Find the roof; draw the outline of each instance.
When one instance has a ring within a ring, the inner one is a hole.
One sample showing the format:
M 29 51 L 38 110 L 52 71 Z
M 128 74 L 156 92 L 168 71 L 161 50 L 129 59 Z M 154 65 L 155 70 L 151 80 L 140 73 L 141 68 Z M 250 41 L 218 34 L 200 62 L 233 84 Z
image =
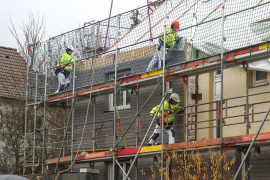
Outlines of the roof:
M 16 49 L 4 47 L 0 46 L 0 64 L 1 62 L 0 69 L 0 97 L 15 98 L 23 99 L 25 96 L 25 92 L 26 76 L 27 68 L 26 63 L 22 57 L 19 54 Z

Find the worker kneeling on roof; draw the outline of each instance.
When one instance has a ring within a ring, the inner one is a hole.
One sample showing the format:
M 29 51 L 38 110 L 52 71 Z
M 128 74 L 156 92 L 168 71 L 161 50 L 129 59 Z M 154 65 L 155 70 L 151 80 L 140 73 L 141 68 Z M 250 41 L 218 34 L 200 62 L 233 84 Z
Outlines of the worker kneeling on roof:
M 66 90 L 67 90 L 70 84 L 69 76 L 72 68 L 72 64 L 74 63 L 73 55 L 73 50 L 74 50 L 73 46 L 69 46 L 65 49 L 67 50 L 63 53 L 55 71 L 56 76 L 57 74 L 58 80 L 58 91 L 57 89 L 56 93 Z
M 184 111 L 178 103 L 180 102 L 180 98 L 178 94 L 176 93 L 172 93 L 169 99 L 163 102 L 164 106 L 164 125 L 166 133 L 169 135 L 169 144 L 174 144 L 175 142 L 175 132 L 173 128 L 172 127 L 175 113 L 182 112 Z M 156 127 L 153 133 L 149 139 L 148 141 L 148 145 L 152 145 L 156 142 L 155 141 L 161 133 L 161 129 L 162 113 L 162 106 L 159 108 L 159 105 L 158 105 L 154 107 L 150 113 L 150 116 L 153 120 L 154 115 L 158 110 L 159 109 L 158 116 L 156 119 Z
M 176 20 L 171 23 L 171 25 L 167 25 L 166 28 L 166 48 L 171 48 L 178 44 L 180 42 L 181 38 L 179 38 L 177 33 L 175 31 L 180 29 L 180 25 L 178 21 Z M 154 67 L 157 62 L 158 62 L 158 68 L 161 68 L 162 66 L 163 57 L 164 39 L 164 30 L 160 35 L 156 50 L 153 57 L 148 66 L 146 71 L 151 71 Z

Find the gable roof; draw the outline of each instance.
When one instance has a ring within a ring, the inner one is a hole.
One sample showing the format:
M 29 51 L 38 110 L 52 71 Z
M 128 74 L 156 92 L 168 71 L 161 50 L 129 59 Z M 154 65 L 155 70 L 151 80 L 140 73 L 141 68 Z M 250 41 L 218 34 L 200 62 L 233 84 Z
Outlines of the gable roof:
M 25 96 L 26 74 L 27 70 L 26 61 L 20 56 L 16 49 L 4 47 L 0 46 L 0 97 L 13 98 L 23 99 Z

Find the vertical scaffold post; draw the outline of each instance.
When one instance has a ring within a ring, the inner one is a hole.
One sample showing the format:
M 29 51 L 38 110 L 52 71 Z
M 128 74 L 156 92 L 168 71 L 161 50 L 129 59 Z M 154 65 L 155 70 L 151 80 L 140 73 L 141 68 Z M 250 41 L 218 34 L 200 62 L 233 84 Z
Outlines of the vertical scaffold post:
M 163 52 L 163 71 L 162 94 L 164 98 L 165 96 L 165 66 L 166 48 L 166 40 L 167 22 L 167 1 L 169 0 L 165 0 L 165 4 L 164 21 L 164 35 Z M 163 171 L 164 153 L 164 131 L 163 133 L 164 127 L 164 109 L 164 102 L 162 105 L 162 111 L 161 134 L 161 166 L 161 172 L 162 170 L 161 176 L 161 180 L 163 180 L 164 173 Z
M 31 57 L 31 52 L 30 50 L 31 46 L 29 46 L 28 49 L 27 67 L 27 69 L 26 83 L 25 100 L 25 127 L 24 132 L 25 130 L 24 135 L 24 153 L 23 174 L 25 174 L 26 164 L 26 150 L 27 136 L 26 138 L 27 134 L 27 117 L 28 113 L 27 115 L 28 109 L 28 96 L 29 80 L 29 60 Z
M 96 97 L 93 97 L 92 100 L 94 106 L 93 109 L 93 144 L 92 149 L 93 147 L 93 152 L 95 152 L 96 137 L 95 136 L 96 132 L 95 134 L 96 126 Z
M 43 143 L 42 147 L 43 145 L 42 150 L 42 174 L 44 174 L 45 158 L 45 142 L 46 126 L 46 109 L 47 93 L 47 83 L 48 67 L 48 57 L 45 63 L 45 79 L 44 90 L 45 88 L 44 93 L 44 112 L 43 127 Z
M 189 90 L 189 86 L 187 85 L 189 85 L 188 81 L 188 77 L 186 77 L 187 81 L 186 79 L 186 107 L 185 122 L 185 127 L 186 125 L 185 130 L 185 141 L 188 142 L 188 104 Z
M 248 77 L 249 79 L 249 70 L 248 72 L 249 63 L 247 62 L 245 67 L 246 75 L 246 105 L 245 109 L 246 115 L 245 113 L 246 127 L 246 133 L 248 136 L 249 132 L 250 125 L 249 122 L 249 88 L 248 86 L 249 82 Z
M 115 63 L 114 61 L 115 67 L 115 80 L 114 95 L 113 102 L 114 106 L 116 104 L 117 92 L 117 66 L 118 66 L 117 62 L 118 48 L 119 32 L 120 16 L 121 15 L 117 15 L 117 25 L 116 36 L 116 40 L 115 57 Z M 113 148 L 114 146 L 113 153 L 113 172 L 112 174 L 114 180 L 115 176 L 115 165 L 116 155 L 115 157 L 116 150 L 115 143 L 116 145 L 115 133 L 116 135 L 115 129 L 117 117 L 116 114 L 116 108 L 118 107 L 115 107 L 114 110 L 114 115 L 113 132 Z
M 74 106 L 71 110 L 72 112 L 71 111 L 72 115 L 71 128 L 71 166 L 70 170 L 72 173 L 73 168 L 72 163 L 73 165 L 73 161 L 74 155 L 73 157 L 74 143 L 74 108 L 75 110 Z M 72 84 L 72 103 L 73 105 L 76 97 L 75 92 L 75 79 L 76 75 L 75 77 L 76 67 L 76 61 L 74 61 L 73 66 L 73 71 L 72 69 L 73 74 L 72 81 L 73 79 Z
M 33 161 L 32 172 L 34 175 L 35 161 L 35 155 L 36 139 L 36 128 L 37 112 L 37 99 L 38 83 L 38 76 L 39 68 L 36 72 L 35 77 L 35 97 L 34 112 L 34 128 L 33 132 L 34 130 L 33 137 Z M 38 42 L 37 53 L 37 61 L 39 61 L 39 44 Z
M 224 17 L 225 1 L 226 0 L 223 0 L 222 6 L 222 10 L 221 34 L 221 74 L 220 97 L 220 124 L 219 122 L 220 128 L 220 154 L 222 154 L 223 144 L 223 74 L 224 52 L 224 19 L 225 21 Z M 220 165 L 221 177 L 222 180 L 223 172 L 223 168 L 222 170 L 223 165 L 223 161 L 220 161 Z
M 137 117 L 137 123 L 136 121 L 137 126 L 136 133 L 137 131 L 136 136 L 136 147 L 138 147 L 139 137 L 139 135 L 141 131 L 138 130 L 142 130 L 140 128 L 141 121 L 140 120 L 140 116 Z M 139 87 L 136 92 L 135 90 L 137 97 L 137 115 L 139 111 Z M 139 179 L 138 178 L 138 165 L 137 165 L 138 163 L 136 165 L 135 178 L 135 180 Z M 136 161 L 138 162 L 138 159 Z

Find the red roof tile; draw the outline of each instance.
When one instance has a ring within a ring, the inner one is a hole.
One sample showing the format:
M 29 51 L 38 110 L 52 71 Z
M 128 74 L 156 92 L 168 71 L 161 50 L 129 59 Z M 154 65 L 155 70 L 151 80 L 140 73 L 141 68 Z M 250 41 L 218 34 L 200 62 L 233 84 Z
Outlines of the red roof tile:
M 27 68 L 25 60 L 20 56 L 16 49 L 4 47 L 0 46 L 0 96 L 2 97 L 15 98 L 24 99 L 25 95 L 26 77 Z

